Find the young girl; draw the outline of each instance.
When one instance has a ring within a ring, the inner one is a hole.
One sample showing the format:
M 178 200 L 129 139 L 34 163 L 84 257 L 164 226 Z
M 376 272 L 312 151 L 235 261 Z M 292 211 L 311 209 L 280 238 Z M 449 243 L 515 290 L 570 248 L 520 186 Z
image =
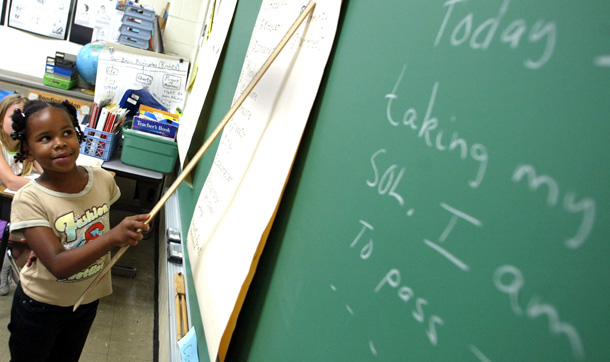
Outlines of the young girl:
M 17 156 L 20 160 L 35 159 L 42 167 L 44 173 L 18 191 L 13 200 L 11 216 L 11 232 L 25 239 L 39 259 L 22 269 L 11 311 L 9 347 L 12 361 L 78 361 L 97 310 L 98 299 L 112 293 L 110 273 L 106 275 L 76 311 L 72 311 L 74 304 L 110 260 L 110 251 L 116 247 L 137 244 L 149 227 L 145 222 L 150 215 L 129 216 L 113 229 L 109 227 L 109 208 L 121 195 L 112 175 L 98 167 L 84 167 L 75 165 L 83 135 L 76 118 L 76 109 L 65 100 L 62 104 L 33 101 L 26 105 L 24 111 L 16 110 L 13 116 L 13 137 L 21 140 L 21 149 Z
M 3 157 L 0 157 L 0 183 L 9 189 L 17 190 L 29 182 L 31 180 L 23 176 L 29 175 L 35 168 L 39 173 L 43 171 L 38 164 L 27 161 L 23 163 L 15 162 L 14 158 L 19 148 L 19 141 L 10 139 L 10 134 L 13 130 L 11 116 L 16 108 L 23 108 L 28 99 L 18 94 L 5 96 L 0 103 L 0 147 Z M 7 295 L 9 292 L 9 276 L 11 269 L 8 259 L 4 256 L 3 268 L 0 272 L 0 295 Z M 23 258 L 29 254 L 26 244 L 11 243 L 11 247 L 14 257 L 18 258 L 18 265 L 22 266 L 24 262 Z
M 11 139 L 10 135 L 13 131 L 11 117 L 15 109 L 19 108 L 22 109 L 28 100 L 20 94 L 14 94 L 5 97 L 0 103 L 0 146 L 2 150 L 3 157 L 0 158 L 0 183 L 12 190 L 18 190 L 31 180 L 25 176 L 29 175 L 35 168 L 40 174 L 43 171 L 37 163 L 26 160 L 22 163 L 16 162 L 14 158 L 19 150 L 19 141 Z

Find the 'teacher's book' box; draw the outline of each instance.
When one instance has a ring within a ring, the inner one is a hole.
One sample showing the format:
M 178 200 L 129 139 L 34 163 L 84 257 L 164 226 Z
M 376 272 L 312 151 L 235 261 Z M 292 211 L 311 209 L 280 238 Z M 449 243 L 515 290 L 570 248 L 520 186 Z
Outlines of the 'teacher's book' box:
M 133 121 L 132 129 L 142 131 L 159 135 L 173 139 L 175 139 L 179 123 L 170 121 L 164 118 L 156 120 L 150 118 L 139 116 L 134 116 Z

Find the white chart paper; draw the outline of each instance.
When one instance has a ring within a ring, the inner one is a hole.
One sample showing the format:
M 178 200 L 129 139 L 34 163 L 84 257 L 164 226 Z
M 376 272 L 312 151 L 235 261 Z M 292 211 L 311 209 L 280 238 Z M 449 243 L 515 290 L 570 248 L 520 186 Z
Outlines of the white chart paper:
M 135 48 L 108 42 L 106 47 L 99 53 L 98 68 L 96 80 L 96 91 L 94 99 L 98 102 L 103 95 L 108 93 L 115 94 L 113 103 L 119 103 L 126 91 L 147 88 L 152 95 L 172 113 L 178 108 L 183 109 L 186 93 L 185 88 L 188 74 L 189 62 L 179 58 L 137 49 Z
M 206 29 L 212 28 L 210 32 L 205 32 L 202 39 L 204 43 L 197 57 L 196 63 L 198 67 L 197 75 L 185 106 L 184 112 L 181 117 L 177 137 L 180 165 L 184 166 L 185 158 L 192 140 L 193 134 L 197 125 L 200 113 L 203 106 L 226 39 L 231 22 L 232 21 L 237 0 L 225 0 L 218 4 L 218 9 L 212 9 L 212 14 Z

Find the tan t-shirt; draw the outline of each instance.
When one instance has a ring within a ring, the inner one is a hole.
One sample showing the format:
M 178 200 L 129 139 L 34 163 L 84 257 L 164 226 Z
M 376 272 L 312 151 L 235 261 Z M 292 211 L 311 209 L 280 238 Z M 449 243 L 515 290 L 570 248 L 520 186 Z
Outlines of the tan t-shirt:
M 81 192 L 74 194 L 56 192 L 42 186 L 35 180 L 20 189 L 13 199 L 11 215 L 11 233 L 18 237 L 23 237 L 23 228 L 42 226 L 51 228 L 67 251 L 93 241 L 100 235 L 110 230 L 109 212 L 110 206 L 120 197 L 120 191 L 116 184 L 112 175 L 99 167 L 85 167 L 89 176 L 88 183 Z M 59 306 L 73 306 L 80 297 L 110 260 L 110 252 L 80 272 L 66 279 L 56 279 L 39 259 L 29 267 L 23 267 L 19 278 L 25 294 L 36 301 Z M 112 293 L 110 273 L 108 273 L 82 303 L 87 304 Z

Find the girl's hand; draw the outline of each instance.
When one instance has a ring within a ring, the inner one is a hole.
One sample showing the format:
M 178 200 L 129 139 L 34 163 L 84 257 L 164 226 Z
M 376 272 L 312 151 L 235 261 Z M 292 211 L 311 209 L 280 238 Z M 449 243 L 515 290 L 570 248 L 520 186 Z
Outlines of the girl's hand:
M 32 249 L 29 254 L 28 258 L 26 262 L 26 266 L 28 267 L 32 265 L 35 260 L 36 262 L 37 258 L 37 257 L 34 251 Z
M 13 235 L 14 234 L 9 234 L 9 238 L 8 240 L 12 242 L 17 242 L 24 243 L 25 245 L 26 241 L 25 238 L 19 238 Z
M 67 278 L 82 270 L 110 251 L 115 247 L 131 245 L 136 245 L 143 237 L 141 231 L 147 231 L 151 228 L 144 222 L 151 217 L 147 214 L 127 217 L 117 226 L 102 235 L 95 241 L 72 249 L 66 250 L 49 226 L 39 226 L 24 228 L 23 232 L 28 244 L 35 253 L 39 261 L 57 278 Z
M 121 223 L 113 228 L 109 232 L 113 245 L 121 247 L 124 246 L 132 246 L 137 245 L 139 241 L 143 238 L 142 232 L 148 231 L 151 227 L 144 222 L 149 219 L 150 215 L 148 214 L 142 214 L 127 217 L 121 221 Z

